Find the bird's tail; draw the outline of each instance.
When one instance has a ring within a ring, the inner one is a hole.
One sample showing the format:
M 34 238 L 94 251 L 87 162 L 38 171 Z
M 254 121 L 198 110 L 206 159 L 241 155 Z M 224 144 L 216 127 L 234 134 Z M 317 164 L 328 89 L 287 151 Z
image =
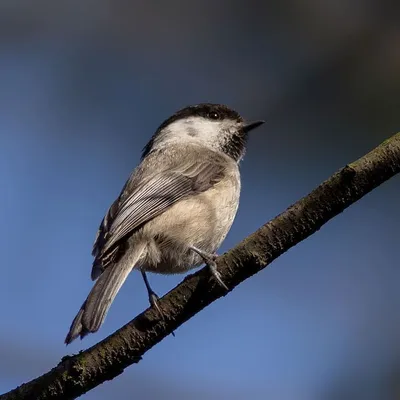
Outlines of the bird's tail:
M 113 265 L 108 266 L 98 278 L 89 294 L 72 323 L 69 331 L 65 339 L 67 345 L 80 336 L 81 339 L 89 333 L 97 332 L 103 322 L 110 307 L 115 297 L 129 274 L 143 253 L 143 247 L 138 246 L 134 255 L 129 257 L 123 257 L 120 261 Z

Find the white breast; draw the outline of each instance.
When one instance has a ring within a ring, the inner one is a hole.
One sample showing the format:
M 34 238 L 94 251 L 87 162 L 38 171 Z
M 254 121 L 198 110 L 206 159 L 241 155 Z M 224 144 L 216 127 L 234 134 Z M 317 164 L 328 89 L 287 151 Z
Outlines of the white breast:
M 240 189 L 240 176 L 237 164 L 232 160 L 233 169 L 231 173 L 227 175 L 211 189 L 178 202 L 165 212 L 148 223 L 143 230 L 143 235 L 147 238 L 149 245 L 149 256 L 143 268 L 152 272 L 167 273 L 180 273 L 200 265 L 204 262 L 199 256 L 188 249 L 189 246 L 194 246 L 208 253 L 215 253 L 222 243 L 229 231 L 235 218 L 239 203 Z M 161 238 L 157 243 L 152 239 L 156 236 Z

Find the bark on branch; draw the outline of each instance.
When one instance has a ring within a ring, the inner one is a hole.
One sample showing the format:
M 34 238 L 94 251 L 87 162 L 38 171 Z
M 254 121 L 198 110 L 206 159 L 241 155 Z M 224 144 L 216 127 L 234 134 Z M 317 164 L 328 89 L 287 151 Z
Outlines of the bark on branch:
M 47 373 L 1 396 L 0 400 L 23 400 L 74 399 L 107 380 L 111 380 L 123 372 L 125 368 L 134 363 L 138 363 L 146 352 L 186 321 L 211 303 L 227 293 L 211 280 L 208 270 L 204 269 L 187 277 L 181 283 L 158 301 L 166 320 L 161 320 L 153 309 L 148 309 L 110 336 L 92 347 L 72 357 L 66 356 L 57 366 Z M 400 172 L 400 132 L 358 160 L 346 166 L 324 182 L 308 195 L 300 200 L 245 239 L 229 252 L 218 258 L 217 263 L 223 280 L 231 290 L 241 283 L 267 266 L 283 253 L 321 228 L 324 224 L 372 190 L 396 174 Z

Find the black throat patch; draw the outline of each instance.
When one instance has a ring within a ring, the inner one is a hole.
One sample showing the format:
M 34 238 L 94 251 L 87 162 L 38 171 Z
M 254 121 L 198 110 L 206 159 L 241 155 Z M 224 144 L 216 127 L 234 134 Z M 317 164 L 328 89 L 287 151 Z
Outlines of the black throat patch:
M 235 161 L 239 161 L 243 156 L 245 152 L 247 140 L 247 134 L 240 131 L 232 135 L 230 135 L 226 142 L 222 144 L 220 149 L 226 154 L 230 157 L 234 159 Z

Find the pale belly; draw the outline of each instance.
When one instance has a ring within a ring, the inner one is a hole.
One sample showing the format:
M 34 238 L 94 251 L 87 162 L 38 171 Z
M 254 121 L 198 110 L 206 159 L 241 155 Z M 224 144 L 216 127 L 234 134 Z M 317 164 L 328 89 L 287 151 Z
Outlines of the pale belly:
M 239 173 L 236 175 L 226 178 L 208 191 L 178 202 L 165 212 L 151 221 L 143 228 L 142 237 L 147 243 L 146 254 L 139 267 L 146 271 L 165 274 L 182 273 L 203 264 L 203 259 L 188 247 L 193 246 L 203 251 L 211 254 L 215 253 L 222 243 L 231 227 L 239 205 L 240 185 Z

